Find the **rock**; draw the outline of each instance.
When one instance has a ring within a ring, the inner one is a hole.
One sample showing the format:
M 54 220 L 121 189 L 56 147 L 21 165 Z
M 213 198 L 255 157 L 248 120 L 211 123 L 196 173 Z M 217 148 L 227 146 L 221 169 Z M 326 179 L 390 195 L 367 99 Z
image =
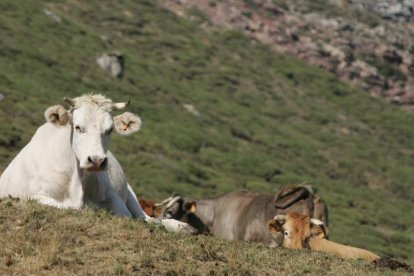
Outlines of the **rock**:
M 340 61 L 344 61 L 346 56 L 344 52 L 340 49 L 336 47 L 329 44 L 323 44 L 322 47 L 323 53 L 335 58 L 339 60 Z
M 117 52 L 113 52 L 108 54 L 104 54 L 96 59 L 97 63 L 102 69 L 111 74 L 112 77 L 121 78 L 122 78 L 124 71 L 124 60 L 123 55 Z
M 389 62 L 394 63 L 401 64 L 403 60 L 401 55 L 395 50 L 393 49 L 387 49 L 383 54 L 383 58 Z
M 339 22 L 337 20 L 333 19 L 321 19 L 319 22 L 319 23 L 322 27 L 327 28 L 337 29 L 339 26 Z
M 358 72 L 360 77 L 365 78 L 369 77 L 378 76 L 378 72 L 377 68 L 374 67 L 369 65 L 366 63 L 360 60 L 357 60 L 351 63 L 352 67 Z
M 4 95 L 0 93 L 0 102 L 4 100 L 5 99 Z
M 183 104 L 183 108 L 187 111 L 194 115 L 194 116 L 199 117 L 200 115 L 200 114 L 193 105 L 187 104 Z
M 44 11 L 45 15 L 46 15 L 51 19 L 57 23 L 61 23 L 62 21 L 62 19 L 55 13 L 47 9 L 44 9 Z

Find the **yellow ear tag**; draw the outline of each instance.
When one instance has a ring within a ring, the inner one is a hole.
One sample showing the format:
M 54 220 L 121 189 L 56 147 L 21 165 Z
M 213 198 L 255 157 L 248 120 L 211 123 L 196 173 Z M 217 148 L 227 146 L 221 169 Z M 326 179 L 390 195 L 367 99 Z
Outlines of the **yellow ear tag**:
M 195 204 L 192 204 L 191 209 L 190 207 L 190 212 L 194 213 L 194 211 L 195 213 L 197 209 Z

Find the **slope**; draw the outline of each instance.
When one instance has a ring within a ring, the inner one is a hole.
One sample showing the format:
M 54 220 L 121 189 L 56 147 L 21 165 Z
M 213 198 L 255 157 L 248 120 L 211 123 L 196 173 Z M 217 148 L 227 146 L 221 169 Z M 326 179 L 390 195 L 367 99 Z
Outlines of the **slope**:
M 254 43 L 238 32 L 205 30 L 192 21 L 178 18 L 151 1 L 126 1 L 36 1 L 26 2 L 2 1 L 0 21 L 0 92 L 6 97 L 0 104 L 0 170 L 4 169 L 43 121 L 43 112 L 49 105 L 61 102 L 62 96 L 74 96 L 93 91 L 101 92 L 117 100 L 132 99 L 131 111 L 140 114 L 144 122 L 142 131 L 131 137 L 114 137 L 111 146 L 139 195 L 159 199 L 175 191 L 195 199 L 237 189 L 273 192 L 285 184 L 306 182 L 315 185 L 330 207 L 332 240 L 372 249 L 380 254 L 391 254 L 413 263 L 414 195 L 412 181 L 414 177 L 414 131 L 410 126 L 413 116 L 344 84 L 331 74 L 306 64 L 289 55 L 277 55 L 267 47 Z M 97 67 L 95 60 L 100 53 L 118 50 L 125 56 L 126 73 L 122 80 L 111 78 Z M 51 10 L 61 18 L 60 23 L 45 15 L 44 9 Z M 199 111 L 199 117 L 185 110 L 183 104 L 191 104 Z

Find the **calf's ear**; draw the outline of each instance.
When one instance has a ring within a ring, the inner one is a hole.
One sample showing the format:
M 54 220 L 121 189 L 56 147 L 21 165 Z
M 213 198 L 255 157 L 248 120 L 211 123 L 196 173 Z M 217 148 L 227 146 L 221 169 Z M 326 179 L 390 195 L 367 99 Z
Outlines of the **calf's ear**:
M 311 237 L 315 239 L 322 239 L 327 237 L 327 233 L 328 231 L 327 229 L 324 225 L 322 221 L 315 219 L 311 219 Z
M 68 111 L 61 105 L 50 106 L 45 112 L 44 115 L 47 122 L 50 122 L 57 125 L 66 125 L 70 120 L 70 115 Z
M 195 201 L 191 201 L 193 202 L 189 202 L 185 203 L 185 209 L 186 211 L 191 213 L 195 213 L 197 209 L 197 205 Z
M 284 215 L 276 215 L 273 220 L 268 221 L 268 228 L 273 235 L 275 235 L 280 232 L 284 232 L 283 226 L 286 220 L 286 216 Z
M 122 114 L 114 117 L 113 119 L 114 121 L 114 125 L 115 129 L 119 134 L 124 135 L 128 135 L 138 131 L 140 129 L 142 122 L 139 116 L 136 115 L 128 112 L 126 112 Z

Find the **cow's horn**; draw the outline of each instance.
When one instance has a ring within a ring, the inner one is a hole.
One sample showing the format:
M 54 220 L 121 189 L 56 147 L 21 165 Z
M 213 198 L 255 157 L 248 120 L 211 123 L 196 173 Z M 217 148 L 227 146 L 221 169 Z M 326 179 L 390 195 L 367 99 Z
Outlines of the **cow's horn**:
M 155 207 L 159 207 L 164 205 L 168 203 L 173 197 L 173 196 L 168 197 L 170 198 L 165 199 L 161 202 L 157 203 L 155 203 Z
M 178 195 L 178 196 L 173 197 L 170 201 L 166 206 L 167 210 L 169 208 L 175 203 L 181 199 L 182 199 L 182 197 Z
M 311 224 L 314 225 L 324 225 L 324 223 L 320 220 L 312 218 L 311 219 Z
M 71 98 L 65 97 L 63 98 L 65 102 L 69 104 L 71 107 L 75 107 L 75 101 Z
M 117 103 L 113 103 L 112 108 L 114 110 L 124 109 L 124 108 L 128 107 L 130 103 L 130 98 L 127 102 Z

